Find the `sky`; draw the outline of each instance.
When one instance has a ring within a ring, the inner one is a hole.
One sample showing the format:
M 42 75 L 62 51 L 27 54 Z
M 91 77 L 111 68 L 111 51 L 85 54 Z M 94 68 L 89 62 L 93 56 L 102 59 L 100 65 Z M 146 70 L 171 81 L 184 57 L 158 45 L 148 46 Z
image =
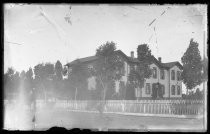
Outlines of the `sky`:
M 29 67 L 33 67 L 38 64 L 48 62 L 54 63 L 59 59 L 63 65 L 75 59 L 94 55 L 98 47 L 108 41 L 112 41 L 117 44 L 117 48 L 123 51 L 126 55 L 130 56 L 130 52 L 133 51 L 136 57 L 137 46 L 144 43 L 147 43 L 152 51 L 152 53 L 156 58 L 161 57 L 163 62 L 168 62 L 179 61 L 181 64 L 181 58 L 189 45 L 191 37 L 195 41 L 199 43 L 199 49 L 203 58 L 204 31 L 207 27 L 207 5 L 154 5 L 126 4 L 122 5 L 96 4 L 91 5 L 89 4 L 59 4 L 55 5 L 51 4 L 45 4 L 41 5 L 33 4 L 4 4 L 4 72 L 6 72 L 8 67 L 12 67 L 19 72 L 23 70 L 27 71 Z M 70 16 L 70 24 L 65 20 L 65 16 Z M 156 18 L 150 27 L 149 24 Z

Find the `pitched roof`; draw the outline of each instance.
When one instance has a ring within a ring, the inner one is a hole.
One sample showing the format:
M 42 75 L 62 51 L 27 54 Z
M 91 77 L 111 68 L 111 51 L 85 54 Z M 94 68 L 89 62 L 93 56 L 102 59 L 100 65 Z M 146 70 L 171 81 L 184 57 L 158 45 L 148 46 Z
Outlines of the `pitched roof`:
M 174 62 L 162 63 L 163 65 L 164 66 L 168 68 L 171 68 L 176 65 L 181 69 L 183 69 L 183 66 L 177 61 Z
M 122 50 L 117 50 L 116 52 L 123 55 L 127 60 L 129 62 L 135 63 L 139 63 L 139 62 L 137 58 L 133 58 L 128 56 L 121 51 Z
M 153 62 L 157 64 L 160 68 L 169 69 L 176 65 L 177 66 L 178 66 L 182 71 L 183 67 L 178 61 L 172 62 L 163 63 L 158 60 L 153 56 L 151 57 L 153 58 L 151 58 Z
M 169 69 L 165 66 L 153 56 L 152 55 L 151 59 L 153 62 L 154 63 L 161 68 L 162 68 Z
M 131 62 L 135 62 L 138 63 L 139 62 L 137 58 L 128 57 L 128 58 Z
M 88 56 L 90 57 L 80 58 L 75 60 L 69 63 L 68 63 L 65 65 L 63 66 L 70 66 L 79 62 L 81 63 L 94 61 L 95 60 L 99 58 L 96 56 Z M 133 58 L 129 57 L 122 52 L 121 50 L 119 50 L 115 51 L 115 52 L 122 55 L 130 62 L 139 62 L 137 58 Z
M 78 60 L 81 62 L 86 62 L 98 59 L 98 57 L 96 56 L 90 56 L 88 57 L 77 59 Z
M 71 66 L 72 65 L 80 62 L 81 63 L 93 61 L 99 58 L 96 56 L 88 56 L 90 57 L 80 58 L 75 60 L 71 62 L 66 64 L 65 66 Z
M 183 69 L 183 67 L 178 61 L 165 63 L 160 63 L 162 62 L 158 61 L 153 55 L 151 59 L 153 62 L 154 63 L 161 68 L 169 69 L 176 65 L 181 69 Z M 88 57 L 77 59 L 71 62 L 66 64 L 65 66 L 71 67 L 70 66 L 80 62 L 81 63 L 90 62 L 98 59 L 98 57 L 96 56 L 90 56 Z M 122 55 L 128 62 L 135 63 L 139 63 L 138 59 L 137 58 L 133 58 L 126 55 L 120 50 L 119 50 L 115 51 L 115 52 Z

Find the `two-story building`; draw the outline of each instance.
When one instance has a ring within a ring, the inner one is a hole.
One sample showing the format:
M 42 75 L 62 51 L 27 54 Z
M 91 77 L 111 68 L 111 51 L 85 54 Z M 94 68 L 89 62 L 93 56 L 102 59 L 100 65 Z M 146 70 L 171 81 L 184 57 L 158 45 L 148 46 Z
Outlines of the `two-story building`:
M 147 99 L 151 98 L 152 92 L 155 85 L 155 83 L 159 83 L 161 85 L 161 89 L 163 93 L 163 97 L 166 98 L 180 98 L 182 95 L 182 89 L 181 72 L 183 68 L 181 64 L 177 61 L 176 62 L 162 63 L 160 56 L 157 61 L 156 57 L 152 57 L 152 61 L 150 67 L 152 70 L 152 76 L 143 83 L 145 84 L 143 88 L 136 88 L 135 91 L 135 97 L 138 99 Z M 120 87 L 125 87 L 125 86 L 128 82 L 128 80 L 131 68 L 136 67 L 139 62 L 137 58 L 134 57 L 134 52 L 132 51 L 130 56 L 125 55 L 121 50 L 117 50 L 116 53 L 120 56 L 124 63 L 124 67 L 122 70 L 123 75 L 119 81 L 115 81 L 115 92 L 117 93 L 121 92 Z M 65 65 L 69 68 L 73 65 L 77 64 L 78 62 L 82 63 L 89 68 L 93 67 L 94 63 L 97 60 L 101 60 L 96 56 L 92 56 L 88 57 L 77 59 Z M 94 77 L 90 77 L 87 81 L 88 81 L 88 90 L 97 90 L 96 87 L 96 81 Z M 126 89 L 126 92 L 129 92 L 129 89 Z

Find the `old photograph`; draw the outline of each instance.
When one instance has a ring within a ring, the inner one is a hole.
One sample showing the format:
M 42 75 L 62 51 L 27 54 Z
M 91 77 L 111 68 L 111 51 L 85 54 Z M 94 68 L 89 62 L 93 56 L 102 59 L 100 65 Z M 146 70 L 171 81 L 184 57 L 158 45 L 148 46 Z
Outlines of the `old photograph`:
M 205 132 L 207 128 L 207 84 L 208 80 L 207 5 L 203 4 L 178 5 L 174 4 L 155 5 L 151 4 L 71 4 L 44 4 L 4 3 L 4 53 L 3 128 L 10 131 L 15 130 L 48 130 L 53 127 L 58 127 L 70 130 L 75 128 L 102 131 L 158 131 Z

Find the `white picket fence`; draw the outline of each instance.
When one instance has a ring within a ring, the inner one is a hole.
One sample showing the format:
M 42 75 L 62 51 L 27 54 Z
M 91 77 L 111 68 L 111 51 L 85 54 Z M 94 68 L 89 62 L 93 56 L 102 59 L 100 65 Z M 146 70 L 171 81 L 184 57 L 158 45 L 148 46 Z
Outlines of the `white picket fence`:
M 203 101 L 201 100 L 117 100 L 97 101 L 93 101 L 87 100 L 89 101 L 76 100 L 78 101 L 70 100 L 59 100 L 53 101 L 46 103 L 42 100 L 37 100 L 37 107 L 46 107 L 54 108 L 62 110 L 69 110 L 90 111 L 98 111 L 97 109 L 100 104 L 104 104 L 104 112 L 112 112 L 133 113 L 152 114 L 156 114 L 161 115 L 159 114 L 172 115 L 199 115 L 203 114 Z
M 37 100 L 36 102 L 37 110 L 40 108 L 48 109 L 63 110 L 68 110 L 89 111 L 93 111 L 98 112 L 98 107 L 102 105 L 99 104 L 104 104 L 104 112 L 121 113 L 143 114 L 162 115 L 203 115 L 203 101 L 201 100 L 109 100 L 105 101 L 77 100 L 78 101 L 72 100 L 52 100 L 47 102 L 43 100 Z M 17 101 L 13 101 L 15 100 L 9 102 L 5 100 L 4 102 L 5 106 L 11 104 L 11 103 L 15 105 L 16 105 Z

